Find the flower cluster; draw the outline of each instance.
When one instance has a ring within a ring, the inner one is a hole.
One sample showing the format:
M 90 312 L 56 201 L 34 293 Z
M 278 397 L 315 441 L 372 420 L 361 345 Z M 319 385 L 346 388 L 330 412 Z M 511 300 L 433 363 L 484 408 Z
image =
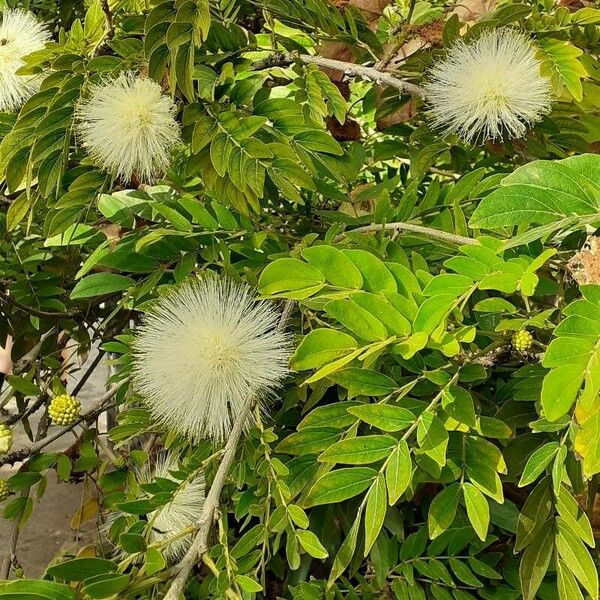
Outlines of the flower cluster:
M 0 454 L 4 454 L 9 452 L 12 446 L 13 440 L 13 433 L 10 427 L 4 424 L 0 424 Z
M 472 143 L 489 139 L 500 139 L 505 133 L 510 137 L 523 137 L 527 126 L 539 121 L 550 110 L 551 96 L 549 80 L 540 74 L 541 63 L 536 57 L 536 51 L 530 40 L 523 34 L 509 28 L 486 31 L 475 41 L 467 43 L 460 40 L 450 49 L 445 59 L 436 63 L 431 70 L 425 88 L 425 95 L 429 105 L 428 114 L 434 127 L 457 134 L 466 141 Z
M 178 471 L 178 460 L 171 454 L 163 451 L 156 459 L 154 463 L 147 463 L 140 469 L 136 468 L 132 470 L 134 481 L 141 485 L 150 484 L 160 479 L 166 480 L 179 484 L 170 501 L 146 515 L 148 524 L 145 530 L 146 543 L 151 544 L 157 544 L 167 561 L 176 562 L 185 554 L 192 542 L 194 537 L 192 532 L 186 533 L 185 530 L 199 521 L 205 501 L 205 485 L 203 473 L 196 473 L 182 482 L 170 473 Z M 103 535 L 109 538 L 111 529 L 118 520 L 129 515 L 117 511 L 109 512 L 107 521 L 102 528 Z M 118 549 L 117 554 L 124 557 L 126 553 Z
M 250 288 L 231 279 L 207 275 L 201 280 L 189 281 L 159 300 L 136 333 L 134 345 L 134 376 L 136 384 L 156 418 L 172 430 L 192 439 L 209 438 L 218 442 L 223 441 L 231 430 L 233 420 L 250 397 L 263 399 L 271 394 L 287 374 L 290 345 L 287 335 L 277 328 L 279 313 L 270 303 L 256 300 Z
M 116 79 L 105 81 L 92 87 L 87 98 L 80 103 L 76 112 L 76 129 L 80 142 L 98 166 L 128 181 L 135 177 L 142 181 L 149 182 L 168 168 L 172 150 L 180 139 L 179 126 L 175 119 L 176 108 L 172 99 L 163 93 L 160 85 L 151 79 L 125 72 L 119 75 Z
M 2 14 L 2 22 L 0 26 L 0 111 L 12 111 L 17 109 L 31 96 L 38 91 L 41 81 L 41 77 L 36 75 L 24 75 L 18 74 L 19 69 L 24 66 L 24 58 L 28 55 L 43 48 L 49 37 L 49 33 L 43 25 L 39 23 L 34 15 L 28 11 L 5 9 Z
M 193 534 L 177 536 L 184 530 L 198 521 L 201 516 L 205 495 L 205 485 L 203 475 L 199 474 L 192 478 L 182 483 L 175 492 L 173 497 L 169 503 L 160 507 L 148 515 L 148 542 L 165 544 L 162 551 L 167 561 L 174 562 L 180 559 L 187 551 L 193 540 Z M 177 464 L 171 455 L 163 454 L 158 459 L 153 469 L 147 469 L 140 479 L 150 482 L 156 478 L 167 479 L 173 481 L 177 481 L 169 472 L 177 469 Z
M 66 426 L 71 424 L 79 417 L 81 406 L 80 401 L 75 398 L 66 394 L 62 394 L 53 398 L 48 408 L 48 413 L 53 423 L 59 425 Z
M 0 502 L 2 502 L 7 499 L 10 495 L 10 489 L 9 485 L 6 480 L 0 479 Z

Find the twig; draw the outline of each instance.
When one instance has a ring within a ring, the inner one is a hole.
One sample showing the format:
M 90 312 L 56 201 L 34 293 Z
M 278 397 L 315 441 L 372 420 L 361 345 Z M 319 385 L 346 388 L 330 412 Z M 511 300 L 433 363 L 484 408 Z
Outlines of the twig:
M 199 528 L 193 543 L 177 568 L 177 572 L 163 600 L 178 600 L 184 588 L 193 567 L 201 556 L 208 550 L 208 536 L 213 523 L 215 512 L 219 509 L 220 496 L 236 453 L 237 447 L 248 418 L 256 403 L 256 398 L 250 396 L 236 417 L 233 427 L 224 450 L 222 459 L 204 503 L 202 512 L 197 524 Z M 282 312 L 278 327 L 280 329 L 285 326 L 293 305 L 293 301 L 288 301 L 285 305 Z
M 56 328 L 53 327 L 49 330 L 41 335 L 39 342 L 25 355 L 16 361 L 13 366 L 13 373 L 18 375 L 26 371 L 29 367 L 38 357 L 43 343 L 49 337 L 54 333 Z
M 11 567 L 16 556 L 16 548 L 18 541 L 20 530 L 20 522 L 22 514 L 22 509 L 20 514 L 15 516 L 11 526 L 9 537 L 9 542 L 6 546 L 6 549 L 2 556 L 2 562 L 0 566 L 0 579 L 8 579 Z M 25 488 L 21 493 L 21 497 L 27 499 L 29 495 L 29 488 Z
M 103 411 L 107 403 L 129 379 L 129 377 L 113 386 L 102 396 L 98 399 L 90 409 L 83 414 L 73 423 L 65 427 L 58 429 L 42 439 L 20 449 L 0 457 L 0 466 L 7 464 L 13 464 L 26 458 L 38 452 L 73 429 L 75 426 L 84 421 L 95 417 Z
M 425 97 L 424 90 L 420 87 L 397 77 L 391 73 L 380 71 L 375 68 L 313 55 L 276 53 L 253 64 L 253 70 L 261 70 L 278 66 L 283 66 L 291 64 L 295 59 L 305 64 L 314 64 L 318 66 L 342 72 L 349 75 L 360 77 L 381 85 L 386 85 L 396 89 L 401 93 L 421 97 Z
M 109 4 L 109 0 L 101 0 L 101 8 L 104 13 L 106 19 L 107 25 L 107 38 L 111 40 L 114 35 L 114 25 L 113 16 Z
M 27 502 L 30 492 L 29 486 L 21 492 L 21 496 L 26 501 L 20 510 L 18 515 L 15 515 L 11 528 L 9 545 L 7 546 L 2 558 L 2 562 L 0 566 L 0 579 L 7 579 L 10 573 L 11 566 L 18 564 L 16 554 L 18 541 L 20 533 L 20 522 L 23 514 L 27 506 Z M 38 424 L 35 439 L 38 440 L 45 434 L 45 426 L 42 419 Z M 41 398 L 46 396 L 45 392 Z
M 42 318 L 69 318 L 80 314 L 79 311 L 60 312 L 46 311 L 27 306 L 17 301 L 7 294 L 0 293 L 0 301 L 7 305 L 7 306 L 16 308 L 30 315 Z
M 97 355 L 92 362 L 82 377 L 81 377 L 71 393 L 72 396 L 76 396 L 81 390 L 89 378 L 93 373 L 106 353 L 106 351 L 100 349 Z
M 399 231 L 405 231 L 418 234 L 457 245 L 476 245 L 480 243 L 473 238 L 458 235 L 449 233 L 436 229 L 409 223 L 401 222 L 394 222 L 383 224 L 373 224 L 346 231 L 336 236 L 335 241 L 339 241 L 350 233 L 366 233 L 384 230 Z

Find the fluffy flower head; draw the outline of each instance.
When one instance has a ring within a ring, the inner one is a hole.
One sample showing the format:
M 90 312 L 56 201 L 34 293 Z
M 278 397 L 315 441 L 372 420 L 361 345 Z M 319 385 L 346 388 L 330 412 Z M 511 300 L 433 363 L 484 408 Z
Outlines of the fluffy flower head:
M 2 14 L 2 22 L 0 26 L 0 111 L 12 111 L 18 108 L 31 96 L 38 91 L 40 83 L 40 77 L 35 75 L 18 75 L 17 71 L 24 65 L 24 57 L 43 48 L 49 36 L 48 31 L 39 23 L 34 15 L 28 11 L 5 9 Z
M 467 43 L 459 40 L 449 51 L 447 57 L 432 67 L 425 89 L 425 95 L 429 105 L 428 113 L 433 126 L 459 135 L 466 141 L 471 143 L 488 139 L 499 139 L 506 133 L 511 137 L 522 137 L 527 126 L 538 121 L 550 110 L 551 94 L 549 81 L 540 74 L 540 63 L 535 55 L 535 48 L 526 36 L 510 28 L 486 31 L 477 40 Z
M 171 152 L 180 139 L 179 127 L 175 119 L 176 107 L 171 98 L 163 93 L 160 85 L 151 79 L 138 76 L 128 72 L 120 75 L 115 79 L 98 84 L 91 88 L 89 96 L 79 104 L 76 112 L 78 137 L 84 147 L 98 166 L 129 181 L 136 175 L 140 180 L 149 182 L 166 170 L 170 162 Z
M 173 537 L 186 528 L 198 521 L 201 515 L 205 497 L 205 487 L 203 475 L 198 475 L 194 478 L 184 482 L 175 492 L 171 501 L 148 515 L 149 526 L 148 539 L 149 543 L 161 542 Z M 169 472 L 177 469 L 176 461 L 169 454 L 164 454 L 159 457 L 155 469 L 149 470 L 140 478 L 148 483 L 155 477 L 176 481 Z M 168 562 L 174 562 L 180 559 L 187 551 L 193 540 L 193 534 L 188 534 L 172 541 L 161 550 Z
M 199 520 L 201 515 L 205 499 L 205 484 L 202 472 L 182 482 L 169 473 L 178 470 L 177 459 L 166 451 L 158 455 L 155 465 L 148 463 L 142 468 L 133 468 L 134 479 L 140 484 L 149 484 L 159 478 L 176 482 L 179 487 L 174 491 L 172 499 L 167 503 L 147 515 L 148 525 L 145 531 L 147 543 L 152 544 L 157 542 L 161 543 L 161 551 L 168 562 L 177 562 L 187 551 L 193 540 L 193 534 L 177 536 L 185 529 Z M 110 512 L 106 521 L 101 528 L 101 534 L 109 540 L 111 529 L 121 516 L 132 517 L 124 513 L 117 511 Z M 119 548 L 115 553 L 121 558 L 125 558 L 127 553 Z
M 170 428 L 192 439 L 208 438 L 221 442 L 231 430 L 233 420 L 249 396 L 263 398 L 273 392 L 288 372 L 287 363 L 291 351 L 287 335 L 277 329 L 279 313 L 270 303 L 256 300 L 250 288 L 225 277 L 206 276 L 201 280 L 189 281 L 158 301 L 156 307 L 146 318 L 136 334 L 134 345 L 134 372 L 137 385 L 155 417 Z

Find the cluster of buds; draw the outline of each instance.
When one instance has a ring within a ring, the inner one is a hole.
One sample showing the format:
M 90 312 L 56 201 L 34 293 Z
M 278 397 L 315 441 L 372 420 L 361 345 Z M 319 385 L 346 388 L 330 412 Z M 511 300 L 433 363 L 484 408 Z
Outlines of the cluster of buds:
M 64 394 L 53 398 L 48 408 L 48 413 L 53 423 L 59 425 L 66 426 L 72 424 L 79 416 L 81 407 L 81 403 L 74 397 Z
M 3 454 L 8 453 L 11 448 L 13 441 L 13 435 L 12 431 L 10 427 L 4 424 L 0 424 L 0 455 Z
M 519 352 L 524 352 L 529 349 L 533 341 L 533 337 L 531 333 L 526 330 L 520 330 L 513 335 L 512 342 L 513 347 Z
M 10 494 L 10 490 L 9 485 L 6 480 L 0 479 L 0 502 L 2 502 L 8 498 Z

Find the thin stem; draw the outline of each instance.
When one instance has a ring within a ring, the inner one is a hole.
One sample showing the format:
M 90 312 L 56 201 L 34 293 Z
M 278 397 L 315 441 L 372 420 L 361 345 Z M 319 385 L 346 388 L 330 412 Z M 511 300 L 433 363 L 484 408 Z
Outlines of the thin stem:
M 277 53 L 253 64 L 253 70 L 260 70 L 270 68 L 277 66 L 286 66 L 297 60 L 305 64 L 314 64 L 321 67 L 338 71 L 348 75 L 359 77 L 373 82 L 380 85 L 386 85 L 396 89 L 401 93 L 421 97 L 425 96 L 423 89 L 415 84 L 406 81 L 397 77 L 391 73 L 380 71 L 375 68 L 313 55 L 285 53 Z
M 339 241 L 350 233 L 366 233 L 385 230 L 398 231 L 405 231 L 420 234 L 435 239 L 457 245 L 476 245 L 480 243 L 475 239 L 446 232 L 436 229 L 414 224 L 402 222 L 392 222 L 394 223 L 377 224 L 373 224 L 356 228 L 339 234 L 334 241 Z

